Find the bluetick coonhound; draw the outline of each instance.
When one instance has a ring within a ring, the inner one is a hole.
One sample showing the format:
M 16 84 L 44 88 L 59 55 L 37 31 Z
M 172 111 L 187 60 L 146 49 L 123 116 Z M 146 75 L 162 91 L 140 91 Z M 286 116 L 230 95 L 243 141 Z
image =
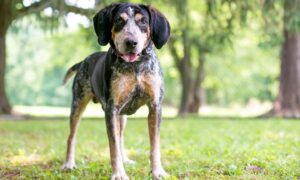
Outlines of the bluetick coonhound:
M 149 109 L 148 122 L 151 150 L 150 156 L 152 173 L 155 179 L 159 179 L 167 175 L 161 164 L 160 151 L 160 134 L 161 112 L 161 104 L 164 92 L 164 88 L 163 77 L 160 65 L 154 50 L 154 45 L 158 50 L 168 41 L 170 34 L 170 25 L 166 18 L 158 11 L 150 6 L 127 3 L 114 3 L 98 12 L 93 19 L 95 31 L 98 37 L 98 44 L 103 45 L 111 44 L 108 52 L 97 52 L 89 56 L 84 60 L 72 66 L 67 72 L 64 80 L 64 84 L 73 74 L 76 74 L 73 84 L 73 96 L 70 119 L 70 132 L 67 144 L 67 151 L 66 160 L 63 166 L 64 169 L 73 169 L 75 166 L 75 137 L 81 115 L 89 101 L 100 102 L 105 113 L 106 126 L 109 142 L 111 163 L 112 167 L 112 179 L 129 179 L 124 169 L 123 163 L 134 163 L 128 157 L 125 152 L 123 134 L 126 123 L 126 115 L 134 114 L 139 107 L 146 104 Z

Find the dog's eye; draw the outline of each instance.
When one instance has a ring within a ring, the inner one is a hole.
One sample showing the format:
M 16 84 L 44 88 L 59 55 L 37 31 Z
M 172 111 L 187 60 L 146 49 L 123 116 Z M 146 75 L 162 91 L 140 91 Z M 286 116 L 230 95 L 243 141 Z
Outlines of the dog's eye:
M 116 24 L 120 25 L 124 25 L 125 23 L 126 22 L 122 19 L 124 18 L 118 17 L 115 22 Z
M 146 19 L 147 18 L 141 18 L 140 23 L 140 24 L 145 25 L 148 23 Z

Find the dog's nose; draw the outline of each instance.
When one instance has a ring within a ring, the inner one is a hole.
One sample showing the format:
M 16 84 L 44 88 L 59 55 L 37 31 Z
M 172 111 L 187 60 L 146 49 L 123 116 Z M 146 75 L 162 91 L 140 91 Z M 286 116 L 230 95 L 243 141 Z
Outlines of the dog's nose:
M 125 44 L 127 48 L 135 48 L 137 44 L 137 41 L 131 39 L 127 39 L 126 41 L 125 39 Z

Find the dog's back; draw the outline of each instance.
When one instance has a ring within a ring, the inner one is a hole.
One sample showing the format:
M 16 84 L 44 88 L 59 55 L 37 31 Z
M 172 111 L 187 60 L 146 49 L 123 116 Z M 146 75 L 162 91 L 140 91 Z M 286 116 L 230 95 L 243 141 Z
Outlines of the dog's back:
M 63 81 L 63 85 L 65 85 L 70 78 L 75 74 L 81 71 L 84 72 L 88 72 L 87 74 L 91 77 L 97 62 L 100 61 L 104 61 L 104 58 L 107 53 L 108 52 L 95 52 L 87 57 L 82 61 L 78 63 L 75 64 L 68 69 L 67 72 L 64 77 Z
M 70 78 L 74 75 L 75 75 L 73 86 L 72 90 L 73 90 L 73 98 L 75 97 L 74 96 L 84 98 L 84 96 L 90 95 L 94 103 L 95 103 L 99 102 L 95 96 L 94 97 L 94 92 L 91 85 L 91 78 L 97 64 L 103 64 L 103 61 L 104 63 L 107 52 L 95 52 L 87 57 L 82 61 L 73 65 L 74 66 L 70 67 L 64 77 L 63 81 L 63 85 L 65 85 Z

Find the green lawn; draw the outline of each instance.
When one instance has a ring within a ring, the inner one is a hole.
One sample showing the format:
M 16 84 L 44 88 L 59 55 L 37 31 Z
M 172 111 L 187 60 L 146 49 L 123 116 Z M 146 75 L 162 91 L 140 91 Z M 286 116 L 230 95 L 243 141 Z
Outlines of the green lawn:
M 190 118 L 185 120 L 175 119 L 168 119 L 163 122 L 161 130 L 161 141 L 162 161 L 165 168 L 171 176 L 171 179 L 300 179 L 300 120 L 269 120 L 246 119 L 240 120 L 236 119 Z M 68 120 L 49 120 L 39 121 L 35 120 L 25 121 L 0 121 L 0 179 L 108 179 L 111 173 L 109 158 L 108 145 L 104 121 L 84 119 L 81 124 L 78 135 L 76 160 L 78 168 L 71 172 L 63 172 L 59 169 L 64 159 L 68 129 Z M 128 176 L 135 179 L 149 179 L 149 162 L 148 157 L 149 145 L 146 119 L 129 119 L 125 134 L 126 144 L 129 156 L 138 163 L 125 166 Z

